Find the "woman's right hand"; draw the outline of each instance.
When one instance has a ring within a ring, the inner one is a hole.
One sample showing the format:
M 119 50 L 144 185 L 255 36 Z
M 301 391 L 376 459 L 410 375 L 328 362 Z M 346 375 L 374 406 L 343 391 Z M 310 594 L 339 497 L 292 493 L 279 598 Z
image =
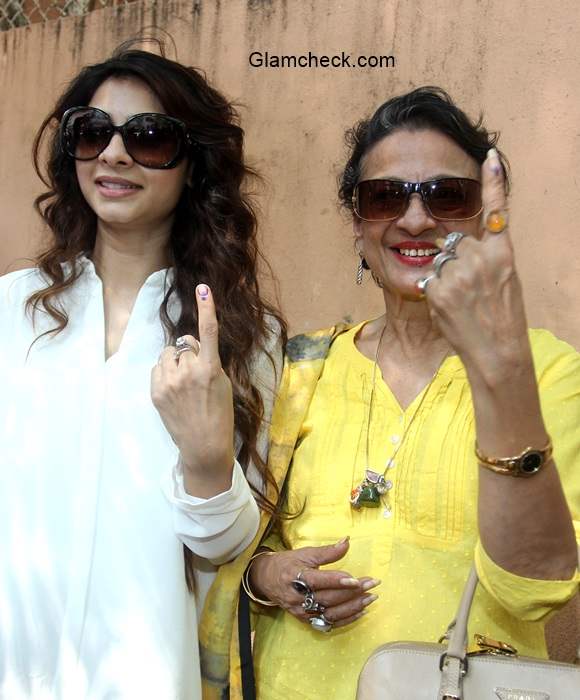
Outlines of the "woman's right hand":
M 369 577 L 355 578 L 345 571 L 333 570 L 317 570 L 320 565 L 336 562 L 344 557 L 349 547 L 349 540 L 345 539 L 333 545 L 303 548 L 260 555 L 252 562 L 249 574 L 250 588 L 257 597 L 265 598 L 283 608 L 303 622 L 309 622 L 313 615 L 306 612 L 302 606 L 305 596 L 294 589 L 292 582 L 300 575 L 300 579 L 308 585 L 314 594 L 315 600 L 325 607 L 324 616 L 336 628 L 353 622 L 365 614 L 367 606 L 376 600 L 378 596 L 367 592 L 381 583 L 380 581 Z

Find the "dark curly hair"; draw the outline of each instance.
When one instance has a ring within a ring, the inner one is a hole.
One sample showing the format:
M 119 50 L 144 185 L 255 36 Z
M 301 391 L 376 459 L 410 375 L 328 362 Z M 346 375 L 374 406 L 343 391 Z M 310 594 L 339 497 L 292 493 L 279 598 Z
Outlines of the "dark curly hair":
M 245 188 L 248 181 L 258 175 L 244 163 L 243 148 L 244 134 L 235 107 L 210 86 L 201 72 L 159 55 L 122 45 L 107 61 L 85 67 L 72 81 L 42 124 L 34 140 L 33 157 L 36 171 L 49 190 L 36 198 L 35 208 L 50 230 L 51 244 L 36 259 L 36 264 L 50 283 L 29 297 L 27 307 L 33 318 L 38 311 L 45 311 L 55 320 L 55 327 L 42 335 L 57 335 L 68 325 L 68 315 L 58 302 L 59 295 L 76 282 L 82 271 L 77 259 L 80 254 L 91 255 L 95 244 L 97 227 L 96 216 L 83 197 L 78 184 L 74 162 L 61 148 L 58 126 L 65 111 L 70 107 L 88 105 L 97 88 L 109 78 L 131 78 L 141 80 L 157 96 L 167 114 L 180 119 L 193 129 L 196 151 L 187 153 L 193 163 L 192 185 L 185 187 L 177 206 L 167 253 L 175 274 L 158 312 L 169 344 L 184 333 L 198 336 L 196 303 L 191 290 L 202 281 L 210 286 L 218 309 L 220 358 L 233 386 L 235 425 L 243 441 L 239 461 L 246 469 L 251 460 L 256 466 L 271 497 L 255 491 L 257 501 L 263 509 L 274 512 L 278 490 L 267 465 L 259 456 L 256 445 L 263 414 L 263 401 L 251 377 L 252 361 L 258 351 L 266 352 L 273 325 L 279 327 L 284 345 L 286 340 L 286 324 L 278 311 L 261 298 L 257 275 L 258 264 L 262 259 L 256 241 L 256 214 Z M 176 295 L 181 305 L 181 316 L 174 322 L 167 311 L 170 298 Z M 49 152 L 44 174 L 40 165 L 42 143 L 49 138 Z M 190 552 L 186 549 L 186 577 L 191 590 L 193 583 Z
M 339 199 L 342 206 L 353 214 L 352 196 L 355 188 L 360 179 L 363 159 L 376 143 L 395 131 L 403 129 L 410 130 L 432 129 L 447 135 L 464 151 L 480 164 L 484 162 L 488 150 L 494 146 L 497 150 L 498 132 L 490 132 L 484 127 L 482 115 L 476 122 L 471 121 L 467 115 L 455 105 L 450 96 L 442 88 L 431 86 L 423 86 L 403 95 L 389 99 L 377 109 L 371 118 L 362 120 L 346 132 L 345 139 L 349 153 L 349 157 L 339 181 Z M 503 154 L 498 150 L 499 155 L 506 178 L 506 190 L 509 190 L 509 163 Z

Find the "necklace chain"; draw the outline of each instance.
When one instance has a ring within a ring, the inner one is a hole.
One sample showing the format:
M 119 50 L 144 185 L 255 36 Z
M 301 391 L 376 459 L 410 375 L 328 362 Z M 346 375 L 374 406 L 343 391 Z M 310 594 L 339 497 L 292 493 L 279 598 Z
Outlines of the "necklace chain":
M 364 505 L 372 507 L 377 507 L 388 492 L 391 485 L 384 479 L 388 469 L 392 464 L 396 456 L 400 450 L 433 384 L 438 372 L 447 356 L 446 352 L 424 391 L 423 395 L 408 424 L 394 452 L 387 462 L 387 465 L 382 474 L 369 468 L 369 455 L 370 429 L 374 396 L 376 385 L 376 375 L 381 344 L 387 327 L 387 322 L 385 321 L 376 349 L 373 367 L 366 431 L 365 446 L 365 475 L 359 486 L 352 491 L 350 501 L 352 506 L 357 509 Z M 385 503 L 386 509 L 389 509 L 389 505 Z

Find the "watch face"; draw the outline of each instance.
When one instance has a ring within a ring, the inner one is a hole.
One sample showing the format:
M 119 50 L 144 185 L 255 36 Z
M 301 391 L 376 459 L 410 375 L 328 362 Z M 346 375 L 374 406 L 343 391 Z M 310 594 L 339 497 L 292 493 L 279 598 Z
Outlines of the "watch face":
M 537 472 L 541 467 L 543 462 L 542 454 L 539 452 L 531 452 L 523 457 L 521 464 L 521 471 L 526 474 L 533 474 Z

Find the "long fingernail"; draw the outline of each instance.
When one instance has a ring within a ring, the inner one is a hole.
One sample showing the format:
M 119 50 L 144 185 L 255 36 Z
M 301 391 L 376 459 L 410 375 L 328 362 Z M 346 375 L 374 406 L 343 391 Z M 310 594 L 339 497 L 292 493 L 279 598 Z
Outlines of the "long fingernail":
M 365 615 L 366 615 L 370 612 L 369 611 L 365 609 L 361 611 L 357 614 L 357 615 L 355 619 L 358 619 Z
M 209 294 L 209 288 L 204 284 L 199 284 L 197 290 L 199 295 L 202 300 L 206 300 L 208 298 Z
M 372 580 L 365 582 L 362 586 L 363 590 L 367 591 L 381 584 L 381 580 L 376 579 L 372 579 Z
M 344 577 L 346 578 L 341 578 L 339 581 L 340 585 L 344 586 L 353 587 L 359 587 L 360 583 L 358 579 L 350 577 Z
M 335 544 L 335 546 L 339 546 L 343 544 L 344 544 L 350 540 L 350 536 L 347 536 L 345 537 Z
M 490 161 L 490 165 L 491 169 L 494 174 L 499 175 L 502 170 L 498 152 L 495 148 L 490 148 L 487 153 L 487 157 Z
M 362 603 L 365 607 L 369 605 L 378 599 L 378 596 L 374 594 L 364 597 Z

